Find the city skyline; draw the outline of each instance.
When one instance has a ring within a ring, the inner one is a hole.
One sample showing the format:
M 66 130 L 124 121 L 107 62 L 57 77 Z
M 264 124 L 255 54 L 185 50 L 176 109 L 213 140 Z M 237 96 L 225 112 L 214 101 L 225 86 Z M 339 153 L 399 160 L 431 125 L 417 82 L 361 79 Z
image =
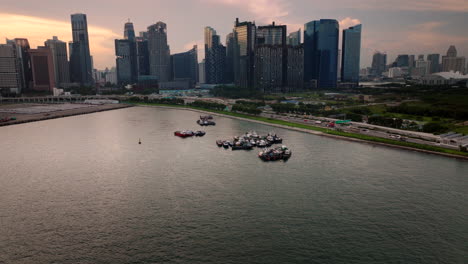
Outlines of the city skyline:
M 78 3 L 57 3 L 50 1 L 42 1 L 40 5 L 47 8 L 35 8 L 36 2 L 25 7 L 12 0 L 2 0 L 4 3 L 0 20 L 0 38 L 10 38 L 21 37 L 28 38 L 32 47 L 38 46 L 54 35 L 67 42 L 71 40 L 69 15 L 75 13 L 85 13 L 88 17 L 91 50 L 96 68 L 102 69 L 116 65 L 113 55 L 114 39 L 122 39 L 122 24 L 130 20 L 134 23 L 136 33 L 159 21 L 164 21 L 168 26 L 168 40 L 172 54 L 189 50 L 194 44 L 198 44 L 200 58 L 204 57 L 203 29 L 207 26 L 216 28 L 224 46 L 225 36 L 232 31 L 232 21 L 237 17 L 244 21 L 255 21 L 257 25 L 267 25 L 274 21 L 288 26 L 288 34 L 301 28 L 309 21 L 323 19 L 337 19 L 340 23 L 340 30 L 362 23 L 366 26 L 362 36 L 362 52 L 361 67 L 370 66 L 373 54 L 376 50 L 388 53 L 390 62 L 399 54 L 419 54 L 444 53 L 449 44 L 459 47 L 459 55 L 468 55 L 468 37 L 462 23 L 468 11 L 468 4 L 463 1 L 454 0 L 441 2 L 433 1 L 416 1 L 403 5 L 395 4 L 398 8 L 386 4 L 372 5 L 370 0 L 351 5 L 350 1 L 345 0 L 333 1 L 317 7 L 313 1 L 295 1 L 291 3 L 280 0 L 266 2 L 262 0 L 255 1 L 205 0 L 184 1 L 184 11 L 179 8 L 180 1 L 167 2 L 162 9 L 142 8 L 137 7 L 156 5 L 151 1 L 141 0 L 132 3 L 135 8 L 117 4 L 109 5 L 108 0 L 97 3 L 86 1 Z M 54 33 L 50 32 L 50 28 L 54 28 Z M 111 5 L 113 12 L 108 12 Z M 210 13 L 214 8 L 217 13 Z M 192 10 L 189 15 L 185 10 Z M 187 19 L 195 22 L 186 23 Z

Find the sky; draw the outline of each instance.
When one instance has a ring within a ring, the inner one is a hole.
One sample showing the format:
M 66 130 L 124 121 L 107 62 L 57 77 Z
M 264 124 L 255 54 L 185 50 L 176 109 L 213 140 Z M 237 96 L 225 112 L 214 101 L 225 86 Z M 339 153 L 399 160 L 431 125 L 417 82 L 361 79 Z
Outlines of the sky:
M 374 0 L 192 0 L 82 0 L 78 1 L 60 0 L 0 0 L 0 39 L 21 37 L 28 38 L 32 47 L 43 45 L 45 40 L 57 35 L 62 41 L 71 41 L 70 13 L 87 13 L 89 31 L 90 47 L 96 69 L 115 66 L 114 39 L 123 37 L 123 24 L 130 19 L 134 24 L 136 32 L 143 31 L 150 25 L 163 20 L 168 26 L 168 40 L 172 54 L 188 50 L 196 43 L 199 48 L 199 60 L 203 59 L 203 30 L 205 26 L 212 26 L 221 37 L 223 44 L 227 34 L 231 32 L 236 16 L 242 21 L 255 21 L 257 25 L 267 25 L 274 21 L 278 24 L 288 25 L 288 32 L 296 31 L 309 21 L 321 19 L 337 19 L 340 23 L 340 30 L 356 24 L 363 24 L 361 59 L 361 66 L 365 67 L 371 64 L 372 54 L 377 51 L 388 53 L 388 62 L 393 61 L 398 54 L 425 54 L 436 53 L 445 54 L 450 45 L 456 45 L 459 56 L 468 56 L 468 0 L 394 0 L 390 1 Z

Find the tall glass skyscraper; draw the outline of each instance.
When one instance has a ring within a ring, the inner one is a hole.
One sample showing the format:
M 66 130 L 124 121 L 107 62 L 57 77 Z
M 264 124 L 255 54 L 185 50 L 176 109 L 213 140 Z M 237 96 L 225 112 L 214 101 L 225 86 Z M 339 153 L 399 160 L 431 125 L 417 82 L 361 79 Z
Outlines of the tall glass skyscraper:
M 298 31 L 290 33 L 288 37 L 288 45 L 295 46 L 299 46 L 301 43 L 301 29 L 298 30 Z
M 129 39 L 127 40 L 135 41 L 135 33 L 133 23 L 129 21 L 130 22 L 125 23 L 124 28 L 124 39 Z
M 250 22 L 239 22 L 239 19 L 236 19 L 234 30 L 234 45 L 235 47 L 233 64 L 234 66 L 234 78 L 235 84 L 241 87 L 249 88 L 253 88 L 254 83 L 254 69 L 255 57 L 256 35 L 256 27 L 254 23 Z
M 69 65 L 66 45 L 66 42 L 60 41 L 57 36 L 53 36 L 53 38 L 49 39 L 45 42 L 45 46 L 50 48 L 52 55 L 54 68 L 55 80 L 55 85 L 58 87 L 62 87 L 63 84 L 70 82 L 69 73 Z
M 157 23 L 148 27 L 148 45 L 149 55 L 150 75 L 157 76 L 160 82 L 165 82 L 169 81 L 170 77 L 170 50 L 167 41 L 167 25 L 162 22 L 157 22 Z
M 216 31 L 210 27 L 205 27 L 205 32 L 205 83 L 210 84 L 216 84 L 225 83 L 225 77 L 226 69 L 225 71 L 226 61 L 226 48 L 221 44 L 220 40 L 220 36 L 216 34 Z
M 323 19 L 318 21 L 313 21 L 305 24 L 304 31 L 304 79 L 308 86 L 311 82 L 316 82 L 318 88 L 336 88 L 337 80 L 339 33 L 339 25 L 337 20 L 327 19 Z
M 341 76 L 342 82 L 350 82 L 358 84 L 359 82 L 360 60 L 361 41 L 361 37 L 362 25 L 357 25 L 344 30 L 343 29 L 342 50 L 342 59 Z
M 440 71 L 440 54 L 430 54 L 427 56 L 427 60 L 430 61 L 430 72 L 428 73 L 436 73 Z
M 137 61 L 136 46 L 136 42 L 129 39 L 116 39 L 115 42 L 116 61 L 117 71 L 117 79 L 119 84 L 130 84 L 136 82 L 137 78 Z
M 172 63 L 172 75 L 174 80 L 186 79 L 190 79 L 195 84 L 198 80 L 198 54 L 197 52 L 198 48 L 196 44 L 192 49 L 186 52 L 171 55 Z
M 72 43 L 72 52 L 70 52 L 70 75 L 72 82 L 76 82 L 80 83 L 84 85 L 91 85 L 93 82 L 92 74 L 93 72 L 89 44 L 87 21 L 87 18 L 85 14 L 72 14 L 71 17 L 73 42 Z

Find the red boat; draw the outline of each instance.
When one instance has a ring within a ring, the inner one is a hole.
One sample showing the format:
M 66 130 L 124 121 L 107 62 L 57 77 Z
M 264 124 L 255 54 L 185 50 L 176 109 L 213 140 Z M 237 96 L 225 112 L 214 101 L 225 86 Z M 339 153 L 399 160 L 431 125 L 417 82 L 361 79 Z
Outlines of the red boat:
M 184 138 L 188 137 L 192 137 L 196 134 L 192 131 L 177 131 L 173 133 L 175 134 L 173 135 L 178 136 Z

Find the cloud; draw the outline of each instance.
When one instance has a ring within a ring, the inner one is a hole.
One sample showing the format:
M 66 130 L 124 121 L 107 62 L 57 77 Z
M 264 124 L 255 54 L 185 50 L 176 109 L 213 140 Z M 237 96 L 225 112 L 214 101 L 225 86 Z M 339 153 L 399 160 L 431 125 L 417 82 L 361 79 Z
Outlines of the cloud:
M 359 19 L 354 19 L 350 17 L 347 17 L 339 21 L 339 24 L 341 29 L 345 29 L 362 23 L 361 22 Z
M 289 15 L 289 2 L 282 0 L 201 0 L 205 2 L 217 4 L 226 5 L 246 10 L 252 14 L 256 19 L 263 23 L 269 23 L 272 21 L 280 19 L 285 17 Z
M 334 2 L 334 5 L 330 5 L 329 7 L 337 6 L 338 5 L 342 7 L 356 9 L 369 9 L 392 10 L 400 10 L 423 11 L 439 11 L 462 12 L 468 12 L 468 1 L 464 0 L 410 0 L 412 1 L 402 0 L 385 1 L 377 0 L 363 0 L 359 1 L 351 0 L 342 0 L 338 3 Z
M 16 38 L 27 38 L 32 48 L 39 46 L 43 46 L 45 40 L 50 39 L 54 36 L 58 36 L 61 40 L 66 42 L 71 41 L 72 37 L 71 28 L 71 23 L 67 21 L 54 20 L 38 17 L 4 13 L 0 13 L 0 38 L 7 38 L 11 39 Z M 109 29 L 88 25 L 91 55 L 93 56 L 94 68 L 101 68 L 115 64 L 114 47 L 114 39 L 122 37 Z

